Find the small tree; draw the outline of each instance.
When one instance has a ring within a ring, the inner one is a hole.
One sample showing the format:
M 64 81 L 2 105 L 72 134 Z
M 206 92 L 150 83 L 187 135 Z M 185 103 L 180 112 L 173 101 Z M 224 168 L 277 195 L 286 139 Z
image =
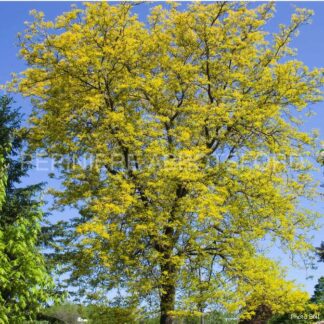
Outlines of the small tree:
M 295 290 L 294 285 L 283 280 L 277 265 L 258 253 L 258 242 L 268 235 L 295 252 L 309 250 L 304 236 L 313 225 L 316 218 L 312 212 L 299 209 L 299 197 L 313 197 L 314 189 L 309 171 L 312 165 L 292 161 L 293 157 L 310 154 L 315 139 L 299 130 L 297 114 L 309 104 L 320 100 L 321 70 L 311 70 L 301 62 L 290 58 L 294 52 L 288 44 L 300 25 L 307 23 L 311 12 L 297 9 L 288 26 L 281 26 L 280 31 L 271 38 L 264 28 L 274 12 L 272 3 L 249 9 L 248 4 L 233 2 L 209 4 L 191 4 L 184 10 L 159 6 L 153 7 L 146 26 L 132 13 L 132 5 L 86 4 L 85 9 L 74 9 L 60 16 L 54 21 L 45 21 L 43 13 L 34 12 L 35 18 L 21 38 L 21 55 L 29 66 L 18 81 L 18 91 L 33 98 L 35 107 L 30 134 L 34 149 L 41 147 L 57 161 L 65 189 L 55 193 L 58 205 L 72 205 L 79 209 L 81 217 L 74 219 L 71 235 L 67 240 L 68 259 L 73 280 L 79 280 L 79 286 L 93 285 L 98 293 L 117 288 L 137 300 L 158 297 L 162 323 L 172 323 L 176 314 L 201 314 L 207 305 L 223 305 L 232 312 L 244 306 L 252 291 L 257 303 L 264 294 L 259 282 L 266 282 L 270 288 L 280 281 L 283 289 L 274 289 L 279 297 L 269 292 L 268 299 L 277 311 L 304 305 L 307 295 Z

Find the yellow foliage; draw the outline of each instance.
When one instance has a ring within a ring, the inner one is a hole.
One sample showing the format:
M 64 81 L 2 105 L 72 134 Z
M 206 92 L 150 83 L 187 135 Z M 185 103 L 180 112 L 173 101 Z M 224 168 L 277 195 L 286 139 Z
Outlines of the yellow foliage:
M 289 26 L 280 26 L 280 31 L 272 37 L 266 32 L 267 21 L 274 15 L 273 3 L 250 8 L 245 3 L 233 2 L 202 4 L 193 2 L 185 10 L 159 5 L 153 7 L 146 26 L 133 14 L 131 4 L 110 5 L 105 2 L 86 4 L 85 9 L 75 9 L 60 16 L 53 22 L 45 21 L 44 14 L 34 12 L 35 20 L 29 24 L 21 40 L 21 56 L 29 66 L 12 84 L 21 94 L 35 98 L 30 135 L 33 148 L 43 147 L 50 156 L 61 155 L 66 158 L 60 164 L 64 181 L 64 191 L 56 193 L 60 205 L 79 205 L 83 212 L 76 233 L 86 240 L 77 245 L 80 258 L 87 253 L 86 264 L 104 267 L 106 275 L 116 287 L 120 278 L 130 291 L 137 295 L 159 292 L 162 297 L 174 293 L 170 287 L 174 287 L 183 312 L 198 310 L 198 305 L 222 304 L 232 311 L 245 307 L 247 318 L 263 300 L 276 313 L 300 308 L 308 296 L 286 280 L 278 265 L 258 254 L 258 243 L 266 237 L 278 241 L 295 252 L 306 252 L 309 248 L 305 239 L 308 230 L 314 226 L 316 218 L 311 212 L 297 210 L 300 197 L 312 198 L 315 194 L 310 165 L 291 162 L 293 157 L 310 154 L 316 142 L 314 137 L 299 131 L 296 115 L 311 103 L 321 100 L 322 69 L 309 70 L 303 63 L 293 59 L 289 43 L 299 26 L 307 22 L 311 12 L 297 10 Z M 86 153 L 97 158 L 84 167 L 81 162 Z M 77 156 L 72 169 L 68 161 Z

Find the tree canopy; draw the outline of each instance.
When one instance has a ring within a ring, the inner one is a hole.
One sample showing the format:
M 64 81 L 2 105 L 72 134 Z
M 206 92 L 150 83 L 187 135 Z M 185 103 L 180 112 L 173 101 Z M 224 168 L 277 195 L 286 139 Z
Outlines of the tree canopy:
M 300 209 L 299 201 L 301 197 L 312 198 L 316 191 L 310 172 L 313 166 L 305 160 L 303 164 L 296 157 L 309 156 L 315 144 L 315 136 L 300 131 L 302 110 L 321 99 L 322 70 L 311 70 L 295 57 L 289 44 L 300 26 L 308 22 L 311 15 L 309 10 L 297 9 L 288 25 L 281 25 L 278 33 L 269 34 L 266 27 L 274 12 L 273 3 L 250 8 L 247 3 L 221 2 L 209 4 L 192 3 L 182 11 L 175 5 L 153 6 L 146 25 L 132 13 L 132 5 L 125 4 L 89 3 L 82 9 L 75 8 L 48 22 L 42 12 L 34 12 L 34 19 L 20 38 L 21 56 L 29 66 L 14 82 L 22 95 L 33 97 L 34 111 L 31 121 L 30 137 L 32 148 L 42 148 L 50 156 L 56 159 L 64 190 L 54 192 L 59 206 L 72 205 L 80 210 L 80 217 L 73 220 L 72 236 L 66 249 L 73 279 L 79 279 L 79 287 L 89 277 L 88 283 L 96 287 L 95 294 L 117 288 L 136 301 L 158 299 L 162 323 L 171 323 L 174 315 L 198 314 L 209 307 L 224 307 L 231 311 L 245 310 L 241 317 L 248 317 L 263 304 L 275 314 L 302 308 L 308 296 L 286 279 L 280 266 L 260 252 L 266 238 L 281 243 L 283 247 L 297 253 L 308 251 L 307 232 L 315 226 L 316 215 L 310 211 Z

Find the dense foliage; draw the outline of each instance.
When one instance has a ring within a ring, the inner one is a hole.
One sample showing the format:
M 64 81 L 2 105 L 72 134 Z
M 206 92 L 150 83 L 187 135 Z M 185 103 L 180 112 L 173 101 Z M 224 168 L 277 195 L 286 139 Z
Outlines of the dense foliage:
M 72 205 L 80 210 L 80 217 L 73 220 L 69 235 L 61 246 L 71 277 L 81 289 L 93 286 L 90 297 L 99 300 L 111 290 L 118 289 L 134 303 L 160 309 L 162 323 L 171 323 L 174 316 L 199 315 L 209 307 L 222 307 L 231 312 L 242 310 L 241 317 L 250 319 L 263 305 L 274 314 L 302 310 L 309 297 L 288 281 L 279 265 L 259 251 L 266 236 L 291 251 L 305 253 L 311 248 L 306 239 L 308 230 L 313 228 L 316 218 L 312 212 L 300 209 L 299 201 L 302 197 L 313 198 L 315 190 L 310 171 L 312 164 L 299 162 L 295 157 L 310 155 L 315 145 L 314 136 L 302 132 L 299 127 L 301 113 L 308 105 L 321 99 L 322 70 L 312 70 L 291 56 L 295 53 L 288 45 L 301 24 L 308 23 L 311 12 L 297 9 L 289 25 L 280 27 L 279 33 L 269 36 L 265 29 L 274 12 L 273 3 L 250 8 L 246 3 L 226 2 L 209 4 L 194 3 L 179 11 L 175 5 L 153 7 L 146 26 L 132 13 L 130 4 L 112 5 L 105 3 L 86 4 L 84 9 L 74 9 L 60 16 L 54 21 L 46 21 L 42 13 L 35 12 L 35 19 L 21 37 L 21 55 L 29 66 L 16 81 L 21 94 L 34 98 L 34 111 L 30 136 L 32 148 L 42 148 L 50 156 L 56 159 L 65 190 L 54 192 L 59 206 Z
M 5 96 L 0 98 L 0 148 L 7 148 L 2 154 L 2 170 L 5 170 L 6 176 L 1 182 L 3 203 L 0 212 L 0 323 L 21 323 L 25 320 L 33 319 L 44 303 L 49 299 L 50 293 L 51 281 L 46 269 L 43 258 L 37 246 L 40 232 L 40 224 L 42 217 L 40 198 L 40 185 L 34 185 L 23 187 L 19 186 L 21 177 L 25 176 L 30 166 L 30 162 L 23 157 L 23 145 L 24 133 L 18 133 L 21 117 L 18 111 L 11 108 L 12 100 Z

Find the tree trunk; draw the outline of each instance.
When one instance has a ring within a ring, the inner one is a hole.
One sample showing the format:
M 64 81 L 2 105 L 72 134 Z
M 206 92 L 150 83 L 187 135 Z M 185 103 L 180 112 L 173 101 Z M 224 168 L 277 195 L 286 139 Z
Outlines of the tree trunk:
M 173 324 L 174 322 L 174 316 L 169 314 L 170 311 L 174 311 L 175 309 L 175 286 L 171 284 L 163 286 L 164 293 L 162 293 L 161 298 L 160 305 L 161 315 L 160 320 L 160 324 Z
M 176 192 L 177 197 L 170 213 L 170 217 L 164 231 L 165 236 L 169 239 L 165 242 L 164 246 L 159 246 L 158 251 L 163 254 L 163 261 L 161 265 L 161 289 L 160 312 L 161 310 L 160 324 L 174 324 L 174 316 L 169 313 L 175 310 L 176 281 L 177 274 L 176 276 L 177 271 L 176 267 L 171 260 L 172 258 L 172 252 L 178 238 L 178 234 L 176 234 L 176 230 L 171 225 L 175 218 L 175 214 L 177 207 L 177 203 L 178 199 L 182 198 L 187 194 L 187 190 L 182 186 L 178 185 Z

